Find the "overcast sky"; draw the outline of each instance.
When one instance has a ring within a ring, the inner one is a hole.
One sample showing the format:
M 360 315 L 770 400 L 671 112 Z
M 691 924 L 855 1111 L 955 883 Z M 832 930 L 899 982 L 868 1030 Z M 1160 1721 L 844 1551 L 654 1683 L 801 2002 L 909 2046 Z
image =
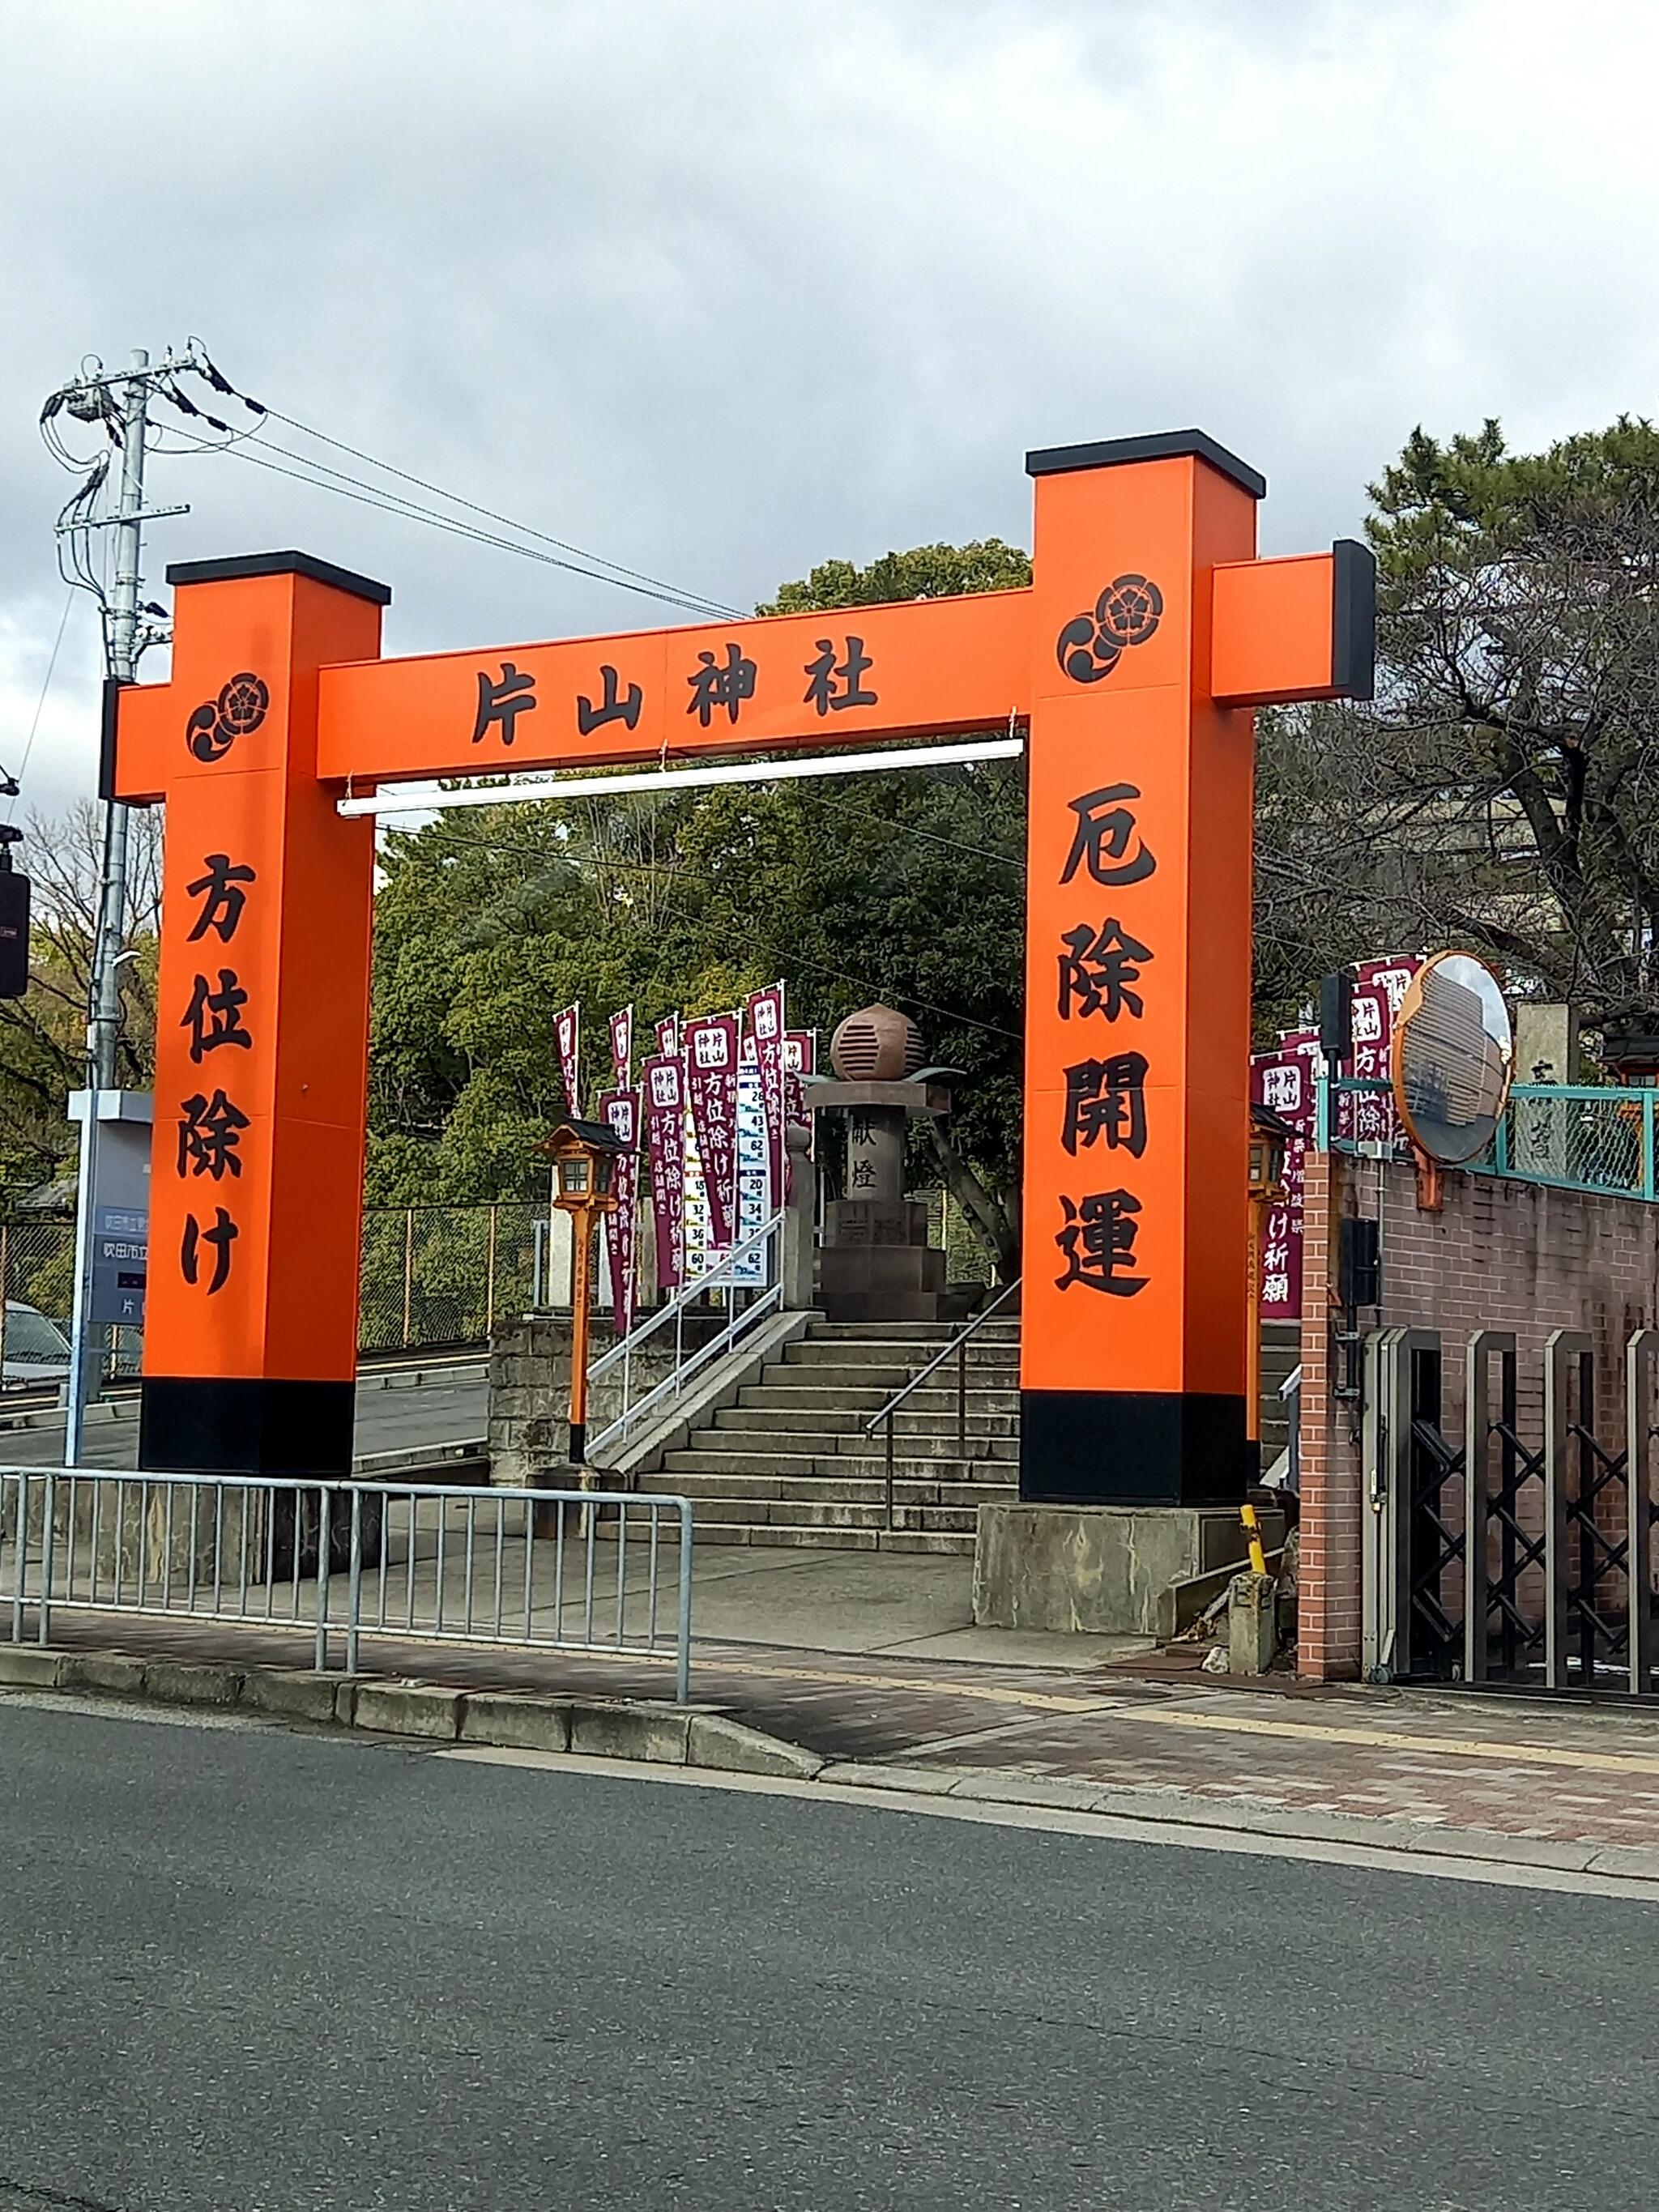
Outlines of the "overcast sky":
M 1659 406 L 1659 167 L 1650 104 L 1659 50 L 1656 0 L 0 0 L 0 762 L 19 768 L 63 610 L 51 526 L 69 487 L 34 428 L 42 398 L 93 351 L 110 364 L 199 335 L 236 384 L 301 422 L 559 537 L 739 607 L 824 558 L 991 534 L 1030 543 L 1026 447 L 1198 424 L 1267 472 L 1264 550 L 1310 549 L 1358 527 L 1365 486 L 1417 422 L 1444 434 L 1496 413 L 1521 447 Z M 662 620 L 651 602 L 447 537 L 220 455 L 152 462 L 150 498 L 193 510 L 150 528 L 149 595 L 168 561 L 297 545 L 390 582 L 389 651 L 507 642 Z M 93 787 L 98 645 L 90 603 L 76 596 L 28 765 L 24 804 L 50 808 Z

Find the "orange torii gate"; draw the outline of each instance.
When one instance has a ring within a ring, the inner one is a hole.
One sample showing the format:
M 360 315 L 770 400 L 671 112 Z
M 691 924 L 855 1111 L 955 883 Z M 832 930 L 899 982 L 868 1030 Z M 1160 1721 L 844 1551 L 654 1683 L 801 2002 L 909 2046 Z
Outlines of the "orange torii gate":
M 141 1464 L 158 1468 L 340 1474 L 350 1467 L 367 1083 L 374 827 L 337 805 L 382 783 L 1025 728 L 1029 753 L 1021 1492 L 1028 1499 L 1194 1504 L 1236 1499 L 1246 1476 L 1246 1256 L 1254 705 L 1370 692 L 1375 569 L 1362 546 L 1271 562 L 1254 558 L 1261 477 L 1200 431 L 1035 453 L 1034 585 L 1024 591 L 388 660 L 379 656 L 387 587 L 297 552 L 178 565 L 172 681 L 112 690 L 106 705 L 105 795 L 167 806 Z

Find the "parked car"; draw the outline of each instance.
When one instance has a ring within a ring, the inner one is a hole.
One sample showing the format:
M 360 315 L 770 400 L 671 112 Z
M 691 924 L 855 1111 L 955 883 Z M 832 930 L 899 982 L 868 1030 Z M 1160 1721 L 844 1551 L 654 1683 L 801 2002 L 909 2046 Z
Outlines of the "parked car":
M 32 1305 L 11 1300 L 6 1304 L 3 1382 L 9 1387 L 33 1384 L 56 1384 L 68 1381 L 70 1365 L 70 1346 L 64 1333 L 55 1322 Z

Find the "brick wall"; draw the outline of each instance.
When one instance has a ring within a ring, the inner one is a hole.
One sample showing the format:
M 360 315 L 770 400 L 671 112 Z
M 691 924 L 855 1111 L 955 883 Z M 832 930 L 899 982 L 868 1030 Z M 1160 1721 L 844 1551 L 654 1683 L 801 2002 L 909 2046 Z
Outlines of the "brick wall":
M 1412 1166 L 1310 1152 L 1306 1168 L 1302 1421 L 1302 1547 L 1297 1670 L 1316 1680 L 1352 1677 L 1359 1668 L 1364 1521 L 1358 1406 L 1337 1398 L 1341 1352 L 1334 1343 L 1337 1220 L 1347 1213 L 1380 1219 L 1382 1304 L 1358 1316 L 1361 1331 L 1400 1325 L 1438 1328 L 1443 1339 L 1442 1425 L 1450 1429 L 1462 1419 L 1463 1349 L 1480 1328 L 1514 1330 L 1517 1340 L 1518 1431 L 1528 1438 L 1541 1435 L 1543 1346 L 1553 1328 L 1583 1329 L 1595 1347 L 1597 1432 L 1617 1446 L 1623 1443 L 1623 1358 L 1631 1332 L 1659 1321 L 1659 1207 L 1632 1199 L 1566 1191 L 1516 1180 L 1446 1171 L 1440 1212 L 1419 1211 Z

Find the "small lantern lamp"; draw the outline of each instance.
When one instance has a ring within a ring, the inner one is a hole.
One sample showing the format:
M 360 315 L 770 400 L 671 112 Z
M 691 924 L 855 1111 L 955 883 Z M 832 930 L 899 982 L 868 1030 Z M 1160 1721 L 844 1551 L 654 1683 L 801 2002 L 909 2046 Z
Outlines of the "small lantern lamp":
M 579 1119 L 562 1124 L 538 1149 L 552 1156 L 556 1185 L 556 1203 L 564 1211 L 604 1212 L 615 1210 L 613 1190 L 615 1160 L 625 1147 L 610 1126 Z
M 592 1235 L 598 1217 L 615 1212 L 617 1203 L 613 1188 L 616 1160 L 626 1147 L 609 1125 L 576 1119 L 562 1125 L 536 1148 L 553 1158 L 556 1188 L 555 1204 L 573 1217 L 572 1332 L 569 1412 L 569 1460 L 577 1468 L 585 1464 Z
M 1249 1176 L 1251 1198 L 1269 1201 L 1282 1189 L 1284 1169 L 1289 1144 L 1297 1133 L 1292 1125 L 1263 1104 L 1251 1106 Z

